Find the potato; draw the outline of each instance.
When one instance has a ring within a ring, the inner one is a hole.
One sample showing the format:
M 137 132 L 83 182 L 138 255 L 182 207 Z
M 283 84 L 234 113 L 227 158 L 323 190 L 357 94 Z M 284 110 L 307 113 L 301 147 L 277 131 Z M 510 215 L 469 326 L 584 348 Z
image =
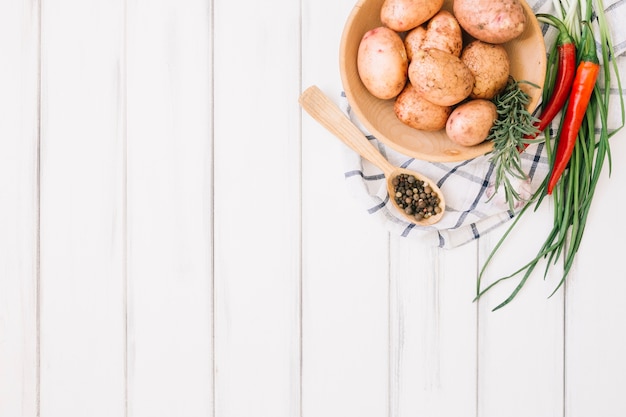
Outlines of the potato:
M 460 105 L 453 110 L 448 119 L 446 125 L 446 133 L 451 140 L 463 146 L 471 146 L 476 145 L 484 141 L 487 137 L 494 123 L 497 119 L 497 113 L 495 104 L 489 100 L 479 99 L 475 99 L 466 102 Z
M 460 56 L 463 44 L 461 28 L 456 18 L 449 12 L 445 10 L 441 10 L 428 22 L 422 48 L 434 48 L 448 52 L 456 56 Z
M 403 41 L 398 33 L 386 27 L 377 27 L 365 33 L 359 45 L 357 56 L 357 69 L 362 82 L 370 93 L 379 99 L 390 99 L 396 97 L 403 89 L 407 80 L 408 59 Z
M 385 0 L 381 8 L 380 17 L 383 24 L 393 30 L 399 32 L 405 32 L 425 23 L 439 11 L 443 5 L 444 0 Z
M 520 0 L 454 0 L 453 5 L 453 12 L 459 23 L 466 32 L 475 38 L 489 43 L 500 44 L 511 40 L 521 35 L 525 28 L 527 22 L 527 18 Z
M 426 28 L 422 25 L 411 30 L 405 35 L 404 42 L 405 47 L 407 54 L 408 59 L 410 62 L 413 58 L 414 52 L 422 48 L 424 41 L 426 37 Z
M 507 85 L 510 73 L 510 63 L 508 55 L 504 47 L 500 45 L 491 44 L 478 40 L 474 40 L 465 46 L 461 55 L 461 61 L 470 69 L 475 79 L 475 83 L 470 98 L 476 98 L 491 99 L 504 89 Z
M 450 106 L 459 103 L 470 95 L 474 85 L 474 76 L 464 63 L 457 57 L 449 53 L 436 49 L 422 49 L 415 52 L 413 59 L 409 65 L 408 78 L 420 95 L 430 102 L 443 106 Z
M 431 103 L 420 96 L 412 85 L 409 82 L 397 98 L 394 104 L 394 110 L 398 119 L 409 126 L 419 130 L 430 131 L 435 131 L 443 129 L 451 112 L 451 107 L 447 106 L 441 106 Z

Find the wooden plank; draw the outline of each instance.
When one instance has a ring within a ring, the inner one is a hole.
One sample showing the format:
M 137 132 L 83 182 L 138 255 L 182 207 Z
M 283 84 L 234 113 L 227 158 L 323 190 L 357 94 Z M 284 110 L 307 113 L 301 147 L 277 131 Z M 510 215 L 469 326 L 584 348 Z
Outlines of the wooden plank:
M 520 278 L 515 278 L 492 289 L 479 302 L 478 367 L 478 416 L 558 416 L 563 415 L 563 338 L 564 320 L 563 291 L 557 292 L 552 298 L 548 299 L 560 277 L 560 268 L 557 264 L 543 281 L 543 265 L 533 274 L 515 300 L 503 308 L 494 312 L 490 311 L 507 298 Z M 547 199 L 537 212 L 524 215 L 516 229 L 507 239 L 486 273 L 484 285 L 511 273 L 533 257 L 543 242 L 543 238 L 552 225 L 552 208 Z M 480 262 L 481 266 L 507 226 L 480 238 Z
M 620 208 L 626 204 L 626 197 L 621 190 L 626 182 L 626 171 L 620 162 L 626 157 L 626 131 L 620 131 L 611 141 L 613 165 L 611 176 L 606 164 L 596 191 L 590 215 L 586 224 L 585 233 L 571 276 L 568 280 L 566 290 L 566 416 L 573 417 L 590 415 L 621 416 L 626 414 L 626 405 L 623 400 L 623 394 L 626 387 L 626 359 L 624 355 L 626 348 L 626 333 L 623 328 L 626 317 L 626 306 L 622 297 L 626 290 L 626 269 L 623 261 L 624 255 L 622 238 L 626 233 L 626 226 L 620 218 Z M 619 119 L 619 101 L 615 96 L 610 112 Z M 626 73 L 626 61 L 620 58 L 621 76 Z
M 298 415 L 300 408 L 300 270 L 301 266 L 300 199 L 300 152 L 297 97 L 299 92 L 300 72 L 299 68 L 300 4 L 289 0 L 280 0 L 272 3 L 248 2 L 243 8 L 238 2 L 215 0 L 214 5 L 215 24 L 214 75 L 214 136 L 215 304 L 216 414 L 229 417 L 259 415 L 282 417 Z
M 477 243 L 472 243 L 450 250 L 428 247 L 400 238 L 392 240 L 392 273 L 390 306 L 391 362 L 391 416 L 430 416 L 475 415 L 476 408 L 477 334 L 477 303 L 472 303 L 475 293 L 475 281 L 469 272 L 477 270 L 476 259 Z
M 377 221 L 366 213 L 366 208 L 351 194 L 344 179 L 346 147 L 303 112 L 302 119 L 303 248 L 303 416 L 338 416 L 356 415 L 364 417 L 388 415 L 389 407 L 389 322 L 389 236 Z M 339 45 L 344 23 L 354 4 L 352 0 L 332 1 L 303 1 L 302 56 L 302 89 L 316 85 L 338 104 L 342 87 L 338 67 Z
M 0 112 L 2 119 L 0 126 L 0 233 L 0 327 L 0 415 L 31 417 L 38 415 L 38 330 L 37 326 L 38 244 L 38 184 L 39 76 L 39 6 L 38 2 L 0 2 L 0 54 L 3 58 L 3 64 L 0 68 Z
M 320 128 L 312 125 L 313 121 L 303 121 L 306 133 L 303 138 L 303 187 L 304 191 L 303 222 L 303 376 L 303 416 L 336 416 L 357 415 L 366 417 L 386 415 L 389 406 L 388 391 L 389 334 L 388 323 L 389 272 L 389 251 L 388 234 L 347 194 L 341 173 L 341 153 L 347 151 L 334 145 L 336 140 Z M 326 169 L 320 169 L 319 160 L 325 160 Z M 314 222 L 312 218 L 324 218 L 324 223 Z
M 303 355 L 303 415 L 343 416 L 347 415 L 372 416 L 386 415 L 389 405 L 388 391 L 389 331 L 388 325 L 389 269 L 389 235 L 347 191 L 342 174 L 342 154 L 348 149 L 313 121 L 304 117 L 303 154 Z M 321 223 L 313 219 L 325 219 Z
M 213 409 L 212 302 L 212 180 L 211 57 L 212 29 L 210 0 L 198 0 L 182 2 L 161 0 L 146 2 L 129 0 L 127 21 L 128 107 L 128 350 L 128 416 L 209 416 Z
M 123 46 L 124 20 L 124 1 L 103 2 L 75 0 L 61 0 L 42 3 L 41 244 L 41 415 L 80 415 L 116 417 L 125 415 L 125 312 L 124 148 Z

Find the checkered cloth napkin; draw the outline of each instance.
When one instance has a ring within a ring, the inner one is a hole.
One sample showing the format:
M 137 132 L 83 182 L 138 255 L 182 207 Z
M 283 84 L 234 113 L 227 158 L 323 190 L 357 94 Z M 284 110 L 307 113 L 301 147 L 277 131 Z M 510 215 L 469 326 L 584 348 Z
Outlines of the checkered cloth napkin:
M 395 210 L 388 198 L 384 176 L 380 170 L 347 148 L 345 154 L 345 177 L 348 187 L 369 213 L 379 219 L 390 232 L 403 237 L 419 239 L 425 245 L 452 248 L 465 244 L 476 239 L 501 225 L 514 217 L 520 207 L 510 211 L 501 191 L 490 199 L 493 193 L 494 169 L 489 154 L 465 161 L 449 163 L 429 162 L 410 158 L 381 143 L 367 131 L 351 113 L 346 97 L 343 93 L 340 100 L 344 110 L 392 164 L 421 172 L 437 183 L 446 199 L 446 213 L 440 222 L 431 226 L 422 227 L 406 222 Z M 613 33 L 613 41 L 621 78 L 626 80 L 626 26 L 621 21 L 626 13 L 626 0 L 607 0 L 605 4 L 606 15 Z M 517 189 L 529 196 L 535 191 L 550 170 L 543 144 L 533 144 L 522 155 L 522 167 L 529 177 L 529 181 L 519 183 Z M 535 13 L 554 13 L 554 6 L 551 0 L 527 0 Z M 556 31 L 548 26 L 545 30 L 546 45 L 551 46 L 556 37 Z M 621 123 L 619 107 L 609 112 L 614 116 L 613 129 Z M 558 128 L 558 119 L 553 123 L 553 129 Z M 611 92 L 617 96 L 616 85 Z M 618 103 L 619 96 L 612 101 Z

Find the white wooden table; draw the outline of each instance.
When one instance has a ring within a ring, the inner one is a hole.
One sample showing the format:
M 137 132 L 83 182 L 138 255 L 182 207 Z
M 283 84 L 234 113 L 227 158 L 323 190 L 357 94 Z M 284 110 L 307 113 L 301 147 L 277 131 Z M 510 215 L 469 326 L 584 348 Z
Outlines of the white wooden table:
M 512 288 L 504 285 L 473 304 L 477 271 L 504 229 L 455 250 L 425 249 L 418 243 L 390 235 L 347 193 L 343 177 L 342 144 L 300 110 L 296 100 L 303 89 L 314 83 L 336 100 L 341 87 L 338 69 L 338 41 L 354 0 L 275 0 L 270 2 L 218 0 L 0 0 L 0 417 L 297 417 L 465 416 L 488 417 L 626 416 L 626 271 L 623 246 L 626 175 L 626 131 L 613 139 L 613 174 L 601 181 L 577 263 L 565 288 L 547 300 L 559 274 L 534 276 L 515 302 L 494 314 L 490 311 Z M 552 221 L 551 208 L 545 204 L 509 241 L 490 273 L 494 278 L 534 254 Z

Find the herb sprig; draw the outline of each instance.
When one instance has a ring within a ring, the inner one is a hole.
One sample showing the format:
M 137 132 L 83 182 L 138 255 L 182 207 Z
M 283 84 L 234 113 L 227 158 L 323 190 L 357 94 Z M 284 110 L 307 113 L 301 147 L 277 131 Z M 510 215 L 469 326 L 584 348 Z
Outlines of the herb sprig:
M 510 210 L 513 211 L 517 202 L 523 200 L 511 181 L 512 177 L 525 180 L 527 176 L 522 167 L 520 155 L 524 149 L 526 144 L 530 142 L 537 143 L 537 139 L 529 140 L 528 137 L 535 137 L 538 132 L 536 125 L 539 120 L 526 109 L 530 101 L 530 96 L 521 88 L 520 84 L 525 83 L 538 88 L 535 84 L 525 81 L 517 81 L 511 77 L 505 89 L 493 99 L 497 109 L 498 117 L 493 126 L 487 139 L 493 142 L 493 149 L 490 162 L 494 164 L 495 176 L 494 187 L 497 193 L 502 185 L 505 194 L 505 198 Z

